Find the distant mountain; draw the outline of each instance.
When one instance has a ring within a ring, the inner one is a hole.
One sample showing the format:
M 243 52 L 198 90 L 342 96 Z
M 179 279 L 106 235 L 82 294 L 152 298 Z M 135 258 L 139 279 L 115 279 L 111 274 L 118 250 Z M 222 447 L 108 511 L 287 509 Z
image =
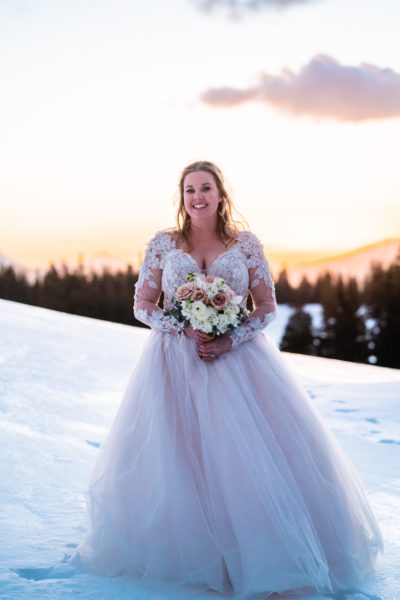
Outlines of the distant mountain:
M 0 254 L 0 267 L 2 267 L 6 268 L 10 266 L 14 267 L 13 268 L 17 266 L 15 262 L 7 257 L 7 256 Z
M 369 272 L 372 261 L 381 263 L 384 268 L 390 265 L 395 260 L 397 253 L 400 253 L 400 238 L 392 238 L 369 244 L 341 254 L 317 260 L 305 261 L 287 268 L 289 282 L 296 286 L 304 274 L 311 281 L 315 281 L 319 275 L 326 271 L 330 272 L 337 275 L 341 274 L 345 279 L 352 275 L 361 283 Z
M 14 272 L 19 275 L 25 275 L 29 283 L 34 283 L 37 279 L 39 275 L 44 274 L 47 270 L 47 268 L 30 268 L 26 267 L 4 255 L 0 255 L 0 269 L 6 269 L 11 266 Z
M 51 263 L 61 274 L 65 265 L 69 272 L 73 272 L 81 268 L 82 272 L 86 275 L 93 273 L 101 274 L 103 270 L 107 270 L 111 273 L 115 273 L 119 270 L 125 272 L 131 263 L 135 272 L 140 266 L 134 261 L 125 261 L 117 258 L 107 251 L 100 251 L 94 255 L 85 259 L 81 255 L 76 259 L 49 261 L 49 266 L 33 268 L 23 266 L 4 255 L 0 255 L 0 268 L 6 268 L 11 266 L 16 273 L 25 274 L 29 282 L 32 283 L 38 279 L 43 277 L 49 269 Z
M 29 280 L 32 280 L 30 274 L 33 270 L 27 268 L 6 256 L 0 253 L 0 269 L 6 269 L 10 267 L 12 268 L 14 272 L 18 274 L 22 274 L 26 275 Z
M 69 270 L 74 271 L 80 268 L 87 275 L 91 273 L 101 274 L 105 270 L 113 274 L 119 271 L 125 272 L 127 269 L 130 263 L 135 271 L 137 266 L 133 261 L 128 261 L 117 258 L 109 252 L 105 250 L 102 250 L 91 256 L 85 259 L 80 255 L 77 260 L 68 260 L 67 265 Z M 62 262 L 54 263 L 57 269 L 62 269 Z

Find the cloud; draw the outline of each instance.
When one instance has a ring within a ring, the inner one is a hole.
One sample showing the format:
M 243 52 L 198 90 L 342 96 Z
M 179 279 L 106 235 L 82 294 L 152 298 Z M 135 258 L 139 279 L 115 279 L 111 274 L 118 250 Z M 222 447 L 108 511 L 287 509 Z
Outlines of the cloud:
M 366 63 L 355 66 L 343 65 L 330 56 L 320 53 L 314 57 L 296 73 L 286 68 L 277 76 L 264 73 L 260 74 L 259 81 L 256 85 L 242 89 L 226 87 L 209 89 L 201 95 L 201 100 L 212 106 L 228 107 L 249 102 L 263 102 L 295 115 L 309 115 L 318 118 L 331 118 L 343 121 L 359 121 L 400 117 L 400 73 L 388 68 L 382 68 Z
M 293 5 L 303 4 L 312 2 L 316 0 L 193 0 L 200 8 L 206 12 L 210 12 L 217 8 L 226 8 L 230 11 L 232 15 L 237 16 L 241 13 L 245 12 L 254 11 L 263 8 L 269 8 L 269 7 L 281 9 L 287 8 Z

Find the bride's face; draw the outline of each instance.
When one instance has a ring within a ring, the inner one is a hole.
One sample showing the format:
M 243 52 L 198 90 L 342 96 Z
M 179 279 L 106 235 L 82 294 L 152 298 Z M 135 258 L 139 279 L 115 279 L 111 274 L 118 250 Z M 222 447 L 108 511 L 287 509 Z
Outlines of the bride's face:
M 192 172 L 186 175 L 183 188 L 184 192 L 184 205 L 187 212 L 193 220 L 205 218 L 209 218 L 217 212 L 218 208 L 218 204 L 221 200 L 217 186 L 215 181 L 213 175 L 205 171 Z

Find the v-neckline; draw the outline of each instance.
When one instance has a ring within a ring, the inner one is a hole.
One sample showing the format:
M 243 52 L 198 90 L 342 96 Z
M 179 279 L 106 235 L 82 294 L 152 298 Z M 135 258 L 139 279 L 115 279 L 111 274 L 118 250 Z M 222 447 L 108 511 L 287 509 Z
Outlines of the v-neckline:
M 210 273 L 210 272 L 213 267 L 222 256 L 230 252 L 236 246 L 236 242 L 232 246 L 232 247 L 220 253 L 211 263 L 208 269 L 203 269 L 199 267 L 198 263 L 194 257 L 189 252 L 182 250 L 184 249 L 176 248 L 176 249 L 182 253 L 188 256 L 200 272 L 206 275 Z
M 177 248 L 176 242 L 171 234 L 170 237 L 176 250 L 185 255 L 189 257 L 198 270 L 205 275 L 209 274 L 212 269 L 219 259 L 224 255 L 232 251 L 238 244 L 239 238 L 239 234 L 236 238 L 235 241 L 230 248 L 227 249 L 220 253 L 211 263 L 208 269 L 201 269 L 198 264 L 196 260 L 190 252 L 185 251 L 181 248 Z

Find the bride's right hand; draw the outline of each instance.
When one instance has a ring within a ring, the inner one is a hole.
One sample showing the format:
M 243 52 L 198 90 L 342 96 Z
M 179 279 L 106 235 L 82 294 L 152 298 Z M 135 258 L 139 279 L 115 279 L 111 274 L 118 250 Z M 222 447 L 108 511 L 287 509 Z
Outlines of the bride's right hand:
M 209 339 L 206 334 L 198 330 L 194 330 L 191 326 L 188 326 L 184 328 L 184 332 L 186 336 L 192 339 L 198 343 L 200 342 L 209 341 Z

